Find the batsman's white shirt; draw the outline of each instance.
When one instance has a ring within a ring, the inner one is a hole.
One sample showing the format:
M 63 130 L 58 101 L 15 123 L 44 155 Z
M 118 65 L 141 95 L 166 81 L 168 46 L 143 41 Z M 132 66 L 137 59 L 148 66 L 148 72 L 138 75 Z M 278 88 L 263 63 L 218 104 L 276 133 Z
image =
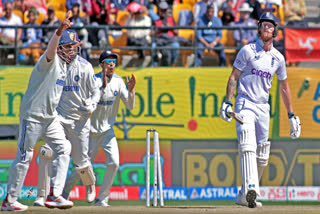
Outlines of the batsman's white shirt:
M 23 97 L 20 107 L 20 117 L 26 120 L 34 122 L 39 122 L 45 120 L 50 120 L 54 119 L 57 115 L 56 109 L 58 105 L 62 92 L 66 77 L 66 63 L 61 60 L 56 53 L 54 60 L 47 62 L 46 55 L 46 51 L 40 58 L 33 71 L 30 78 L 27 90 Z
M 91 117 L 91 132 L 96 133 L 101 133 L 111 129 L 115 122 L 118 111 L 119 104 L 121 99 L 128 109 L 133 109 L 135 101 L 135 93 L 129 93 L 123 80 L 120 76 L 114 74 L 110 80 L 108 77 L 108 82 L 106 88 L 102 89 L 102 95 L 98 103 L 97 108 L 93 113 Z M 102 86 L 102 80 L 103 72 L 96 74 L 96 75 L 99 86 Z
M 92 65 L 87 61 L 78 55 L 77 57 L 68 67 L 68 75 L 66 79 L 61 98 L 57 109 L 60 114 L 65 117 L 75 120 L 80 120 L 82 111 L 79 111 L 80 106 L 84 100 L 90 99 L 92 103 L 97 103 L 100 98 L 100 92 Z
M 233 66 L 241 71 L 242 71 L 239 80 L 238 90 L 238 94 L 247 96 L 250 100 L 256 103 L 263 104 L 268 102 L 269 95 L 269 91 L 271 87 L 273 76 L 276 73 L 279 80 L 284 80 L 287 78 L 286 67 L 284 58 L 280 52 L 273 47 L 271 47 L 270 51 L 265 51 L 263 48 L 263 43 L 260 39 L 257 42 L 249 44 L 243 47 L 239 52 L 237 56 Z

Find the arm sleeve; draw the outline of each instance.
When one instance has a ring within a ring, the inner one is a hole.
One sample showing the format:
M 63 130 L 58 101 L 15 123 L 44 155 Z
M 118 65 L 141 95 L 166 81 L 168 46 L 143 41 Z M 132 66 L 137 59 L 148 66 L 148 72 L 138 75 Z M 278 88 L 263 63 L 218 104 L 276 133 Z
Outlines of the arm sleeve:
M 287 79 L 287 75 L 285 62 L 284 59 L 281 59 L 280 64 L 279 62 L 279 67 L 276 72 L 277 76 L 279 80 L 283 80 Z
M 240 41 L 240 30 L 234 30 L 233 35 L 233 36 L 235 40 L 236 41 Z M 235 26 L 237 26 L 236 24 Z
M 247 53 L 246 48 L 248 46 L 246 46 L 241 49 L 240 49 L 239 53 L 238 53 L 233 65 L 236 68 L 241 71 L 243 71 L 247 65 L 247 55 L 246 57 Z
M 132 110 L 134 108 L 135 102 L 135 92 L 131 93 L 127 90 L 126 86 L 123 81 L 120 81 L 120 93 L 121 99 L 125 105 L 129 110 Z
M 196 31 L 196 37 L 199 42 L 202 37 L 202 31 L 204 30 L 200 29 Z M 199 27 L 203 27 L 202 21 L 199 17 L 199 19 L 197 23 L 198 28 Z
M 198 22 L 200 18 L 199 17 L 200 10 L 200 6 L 197 2 L 194 7 L 194 13 L 195 21 Z
M 222 27 L 222 22 L 218 17 L 217 20 L 217 27 Z M 217 33 L 217 37 L 220 37 L 221 40 L 222 36 L 222 29 L 219 29 Z

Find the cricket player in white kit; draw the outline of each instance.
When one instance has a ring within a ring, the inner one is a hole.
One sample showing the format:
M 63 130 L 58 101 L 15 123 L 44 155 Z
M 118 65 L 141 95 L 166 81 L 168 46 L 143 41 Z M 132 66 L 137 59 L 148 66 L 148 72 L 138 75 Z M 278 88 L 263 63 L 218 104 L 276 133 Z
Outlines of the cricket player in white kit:
M 67 139 L 71 142 L 72 148 L 71 156 L 75 166 L 75 170 L 79 173 L 83 183 L 86 187 L 87 197 L 87 201 L 90 202 L 94 201 L 96 195 L 95 188 L 95 177 L 89 156 L 88 157 L 89 144 L 90 122 L 90 116 L 95 109 L 101 95 L 92 65 L 86 60 L 79 56 L 80 50 L 73 56 L 67 64 L 68 74 L 65 81 L 61 98 L 57 109 L 58 113 L 58 117 L 64 129 Z M 35 206 L 45 206 L 45 199 L 48 193 L 48 188 L 47 186 L 50 175 L 47 169 L 51 167 L 52 152 L 50 147 L 47 144 L 41 147 L 39 154 L 38 196 L 34 203 Z M 74 30 L 70 30 L 70 34 L 73 32 L 77 36 Z M 75 44 L 79 42 L 78 38 L 75 43 Z M 69 163 L 64 167 L 68 168 Z
M 261 15 L 258 24 L 259 41 L 246 45 L 239 52 L 234 62 L 233 69 L 228 82 L 226 100 L 222 105 L 220 109 L 220 116 L 225 120 L 229 122 L 233 119 L 227 114 L 232 111 L 232 98 L 238 82 L 238 95 L 235 102 L 235 112 L 240 114 L 243 119 L 243 125 L 236 123 L 237 130 L 238 146 L 240 157 L 240 167 L 242 182 L 242 187 L 237 197 L 236 204 L 247 206 L 251 208 L 263 206 L 260 202 L 256 202 L 256 198 L 260 193 L 259 188 L 259 184 L 264 168 L 267 166 L 270 152 L 270 141 L 268 141 L 270 116 L 269 115 L 270 108 L 268 102 L 269 95 L 274 73 L 278 77 L 281 95 L 288 113 L 291 129 L 290 134 L 293 139 L 300 137 L 301 128 L 299 117 L 294 115 L 291 100 L 291 95 L 287 79 L 285 60 L 281 53 L 272 46 L 273 39 L 277 34 L 277 26 L 276 19 L 272 13 L 268 12 Z
M 33 156 L 33 149 L 36 143 L 41 139 L 45 140 L 49 144 L 53 151 L 52 170 L 52 175 L 50 183 L 50 197 L 49 195 L 46 202 L 52 208 L 58 208 L 65 209 L 73 207 L 73 202 L 66 200 L 61 196 L 67 173 L 69 160 L 69 156 L 71 151 L 71 144 L 66 138 L 61 125 L 58 120 L 56 108 L 59 102 L 63 88 L 64 83 L 67 75 L 66 62 L 58 56 L 57 49 L 60 38 L 66 34 L 66 29 L 73 24 L 67 17 L 62 23 L 50 40 L 47 50 L 40 58 L 33 70 L 30 78 L 28 88 L 22 100 L 20 108 L 20 120 L 18 146 L 15 159 L 9 170 L 9 174 L 7 190 L 7 195 L 1 207 L 1 211 L 25 211 L 29 207 L 20 203 L 16 200 L 20 194 L 29 166 Z
M 89 143 L 89 156 L 93 162 L 100 146 L 101 146 L 107 158 L 106 163 L 107 167 L 102 184 L 94 205 L 97 206 L 109 206 L 108 204 L 110 189 L 119 166 L 119 152 L 116 138 L 114 134 L 113 126 L 116 120 L 119 104 L 121 99 L 127 108 L 131 110 L 134 108 L 135 98 L 134 85 L 135 87 L 135 78 L 133 74 L 131 79 L 126 78 L 128 89 L 120 76 L 114 74 L 115 64 L 116 66 L 117 55 L 109 51 L 104 51 L 100 56 L 99 60 L 102 71 L 96 75 L 98 81 L 101 87 L 102 95 L 96 109 L 91 116 L 91 129 Z M 73 172 L 71 177 L 70 175 L 65 186 L 64 192 L 68 195 L 80 178 L 78 174 Z

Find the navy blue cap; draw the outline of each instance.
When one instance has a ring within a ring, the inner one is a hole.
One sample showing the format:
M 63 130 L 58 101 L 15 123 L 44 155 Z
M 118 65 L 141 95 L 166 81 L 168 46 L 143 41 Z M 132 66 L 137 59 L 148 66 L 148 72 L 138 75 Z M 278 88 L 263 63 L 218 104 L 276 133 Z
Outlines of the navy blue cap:
M 116 59 L 119 57 L 114 53 L 113 53 L 110 51 L 103 51 L 100 55 L 99 59 L 99 63 L 102 63 L 104 59 L 105 59 L 110 56 L 111 56 Z
M 73 29 L 68 29 L 64 31 L 63 32 L 59 41 L 59 45 L 71 44 L 75 44 L 79 42 L 80 42 L 79 38 L 75 30 Z

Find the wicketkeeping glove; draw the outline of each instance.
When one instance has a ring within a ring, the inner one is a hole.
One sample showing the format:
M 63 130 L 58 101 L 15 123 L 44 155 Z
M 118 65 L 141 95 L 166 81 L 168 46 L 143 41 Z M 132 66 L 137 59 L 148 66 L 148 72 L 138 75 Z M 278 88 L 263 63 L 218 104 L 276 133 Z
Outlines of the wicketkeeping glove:
M 300 120 L 298 116 L 294 116 L 292 113 L 292 116 L 289 117 L 289 122 L 291 127 L 290 134 L 290 135 L 292 139 L 296 139 L 299 138 L 301 131 L 301 127 Z
M 227 113 L 228 112 L 233 112 L 232 108 L 232 104 L 231 101 L 226 101 L 225 103 L 224 101 L 220 109 L 219 113 L 221 118 L 226 121 L 229 122 L 232 120 L 232 117 L 229 117 Z

